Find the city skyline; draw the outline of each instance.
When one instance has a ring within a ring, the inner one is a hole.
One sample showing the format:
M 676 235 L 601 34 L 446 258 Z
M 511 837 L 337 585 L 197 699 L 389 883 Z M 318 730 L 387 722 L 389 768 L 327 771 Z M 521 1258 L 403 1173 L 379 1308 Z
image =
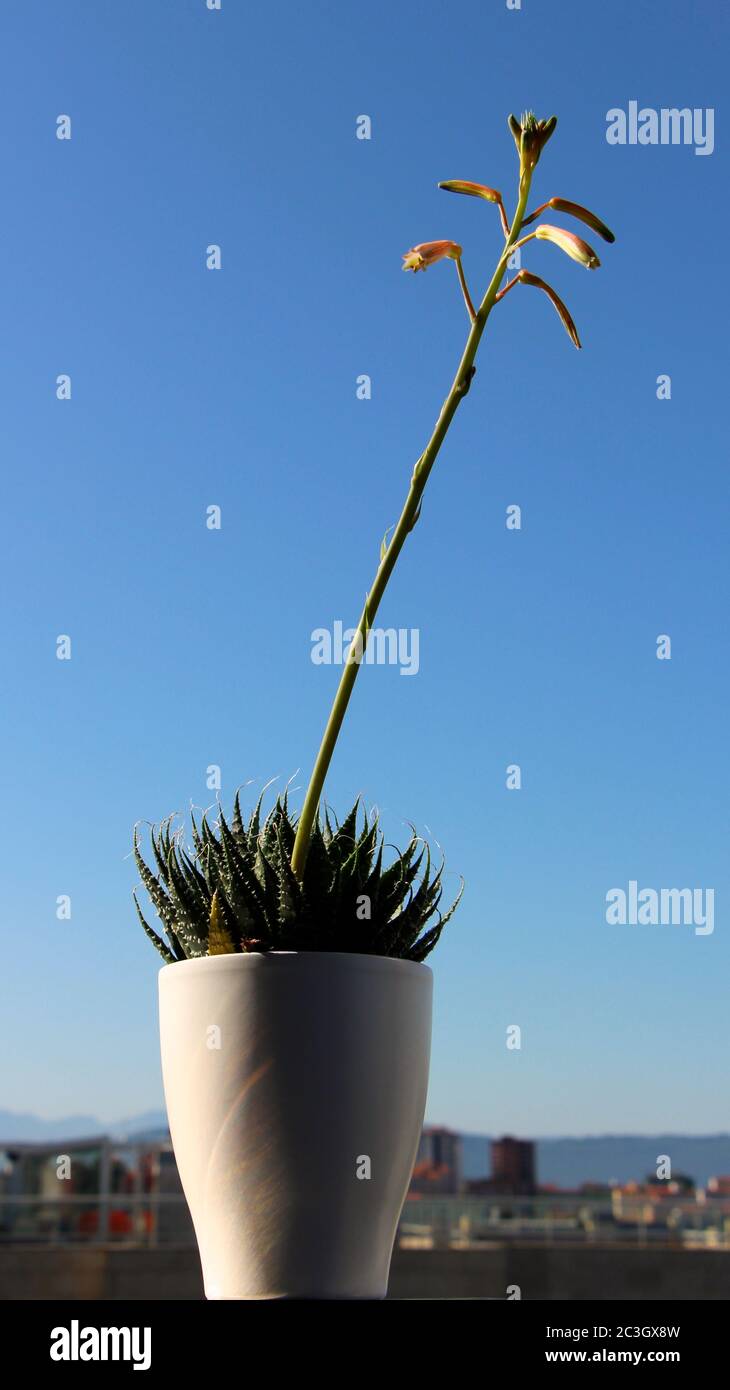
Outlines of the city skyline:
M 652 1189 L 661 1201 L 675 1190 L 705 1191 L 721 1197 L 730 1195 L 730 1135 L 577 1136 L 548 1137 L 466 1133 L 424 1122 L 410 1188 L 411 1196 L 434 1197 L 461 1194 L 478 1197 L 506 1195 L 529 1196 L 615 1190 Z M 104 1126 L 93 1117 L 75 1117 L 44 1128 L 36 1117 L 34 1125 L 15 1123 L 9 1112 L 0 1110 L 0 1178 L 5 1159 L 12 1165 L 22 1153 L 45 1155 L 52 1164 L 81 1149 L 93 1151 L 101 1144 L 121 1155 L 144 1144 L 171 1146 L 165 1111 L 152 1112 Z

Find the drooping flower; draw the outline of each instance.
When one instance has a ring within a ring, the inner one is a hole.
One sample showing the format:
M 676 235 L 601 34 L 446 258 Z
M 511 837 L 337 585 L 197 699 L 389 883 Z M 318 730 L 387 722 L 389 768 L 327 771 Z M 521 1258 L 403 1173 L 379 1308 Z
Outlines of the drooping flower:
M 550 241 L 557 246 L 578 263 L 589 269 L 594 269 L 600 266 L 600 261 L 594 250 L 584 240 L 573 233 L 564 229 L 547 224 L 539 224 L 533 235 L 537 238 Z
M 549 199 L 549 206 L 555 210 L 575 217 L 589 226 L 604 239 L 611 244 L 615 241 L 615 236 L 601 219 L 584 207 L 571 201 L 556 197 Z
M 452 180 L 439 182 L 438 187 L 446 191 L 473 196 L 480 197 L 490 202 L 498 204 L 502 202 L 502 197 L 499 192 L 487 186 L 468 181 Z
M 458 261 L 462 254 L 462 247 L 450 240 L 439 240 L 418 244 L 403 255 L 403 269 L 414 271 L 425 270 L 429 266 L 446 257 Z
M 609 243 L 615 242 L 615 236 L 605 223 L 588 209 L 569 200 L 554 196 L 544 203 L 534 212 L 523 220 L 523 227 L 531 223 L 547 208 L 553 209 L 582 221 Z
M 441 181 L 438 186 L 446 191 L 478 197 L 495 204 L 498 208 L 501 222 L 505 237 L 509 236 L 509 226 L 501 193 L 491 187 L 469 181 L 457 180 Z
M 577 349 L 582 347 L 573 319 L 564 303 L 550 285 L 539 277 L 522 268 L 518 274 L 517 279 L 523 284 L 541 289 L 548 297 L 554 306 L 568 334 Z

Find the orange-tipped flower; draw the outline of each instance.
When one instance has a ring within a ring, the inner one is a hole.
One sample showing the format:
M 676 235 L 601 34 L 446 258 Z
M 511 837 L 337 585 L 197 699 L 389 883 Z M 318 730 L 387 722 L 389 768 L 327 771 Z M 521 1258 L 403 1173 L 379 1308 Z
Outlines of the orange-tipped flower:
M 568 200 L 556 197 L 549 199 L 549 206 L 553 209 L 582 221 L 609 243 L 615 242 L 615 236 L 601 219 L 584 207 Z
M 498 204 L 502 202 L 501 193 L 491 188 L 474 182 L 455 180 L 439 182 L 439 188 L 456 193 L 484 198 L 489 202 Z
M 558 197 L 552 197 L 532 214 L 523 221 L 523 226 L 529 225 L 546 207 L 574 217 L 582 221 L 609 243 L 613 243 L 615 239 L 614 235 L 602 220 L 586 208 L 571 201 Z
M 439 240 L 420 244 L 410 249 L 403 257 L 403 269 L 414 271 L 424 270 L 429 266 L 445 258 L 457 260 L 462 256 L 462 247 L 450 240 Z
M 601 264 L 595 252 L 588 244 L 575 234 L 564 229 L 546 224 L 541 224 L 535 229 L 534 236 L 539 239 L 544 239 L 552 242 L 578 263 L 589 269 L 595 269 Z

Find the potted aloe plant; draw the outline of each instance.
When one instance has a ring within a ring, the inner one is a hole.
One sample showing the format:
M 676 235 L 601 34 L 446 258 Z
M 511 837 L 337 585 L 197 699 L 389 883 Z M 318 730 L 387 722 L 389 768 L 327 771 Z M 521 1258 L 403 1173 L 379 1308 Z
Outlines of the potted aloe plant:
M 135 829 L 134 850 L 139 872 L 161 924 L 160 936 L 135 905 L 144 930 L 166 962 L 159 975 L 162 1064 L 168 1117 L 180 1175 L 196 1229 L 208 1299 L 384 1297 L 398 1218 L 412 1172 L 424 1115 L 430 1051 L 432 974 L 424 962 L 460 899 L 441 915 L 442 866 L 434 873 L 428 848 L 416 836 L 388 863 L 377 815 L 368 816 L 356 805 L 340 823 L 322 805 L 325 779 L 380 602 L 404 544 L 418 521 L 424 489 L 453 417 L 470 388 L 478 346 L 492 310 L 518 285 L 537 287 L 549 297 L 576 348 L 581 346 L 570 312 L 549 284 L 523 268 L 504 284 L 512 252 L 535 239 L 547 240 L 588 270 L 600 265 L 594 250 L 575 233 L 543 222 L 523 234 L 547 207 L 578 219 L 608 241 L 615 239 L 604 223 L 580 205 L 555 197 L 528 213 L 532 176 L 557 120 L 539 121 L 531 114 L 508 118 L 519 156 L 518 202 L 510 220 L 499 192 L 482 184 L 450 180 L 439 187 L 496 204 L 503 234 L 493 275 L 477 309 L 466 282 L 461 247 L 449 239 L 418 244 L 404 255 L 404 270 L 420 271 L 445 258 L 454 261 L 469 320 L 467 342 L 434 429 L 414 468 L 399 522 L 381 544 L 379 564 L 345 662 L 301 812 L 292 813 L 285 793 L 264 816 L 261 801 L 246 819 L 237 795 L 231 817 L 191 819 L 191 843 L 168 820 L 151 832 L 152 868 L 144 861 Z

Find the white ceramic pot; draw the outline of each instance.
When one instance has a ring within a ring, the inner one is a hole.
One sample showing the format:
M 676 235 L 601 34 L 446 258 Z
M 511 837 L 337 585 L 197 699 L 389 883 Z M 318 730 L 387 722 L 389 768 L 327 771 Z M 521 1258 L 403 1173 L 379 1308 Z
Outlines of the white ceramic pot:
M 167 1110 L 177 1164 L 196 1230 L 207 1299 L 306 1298 L 384 1298 L 399 1214 L 408 1188 L 424 1117 L 430 1052 L 432 973 L 426 965 L 371 955 L 322 952 L 270 952 L 214 956 L 165 966 L 159 976 L 162 1063 Z

